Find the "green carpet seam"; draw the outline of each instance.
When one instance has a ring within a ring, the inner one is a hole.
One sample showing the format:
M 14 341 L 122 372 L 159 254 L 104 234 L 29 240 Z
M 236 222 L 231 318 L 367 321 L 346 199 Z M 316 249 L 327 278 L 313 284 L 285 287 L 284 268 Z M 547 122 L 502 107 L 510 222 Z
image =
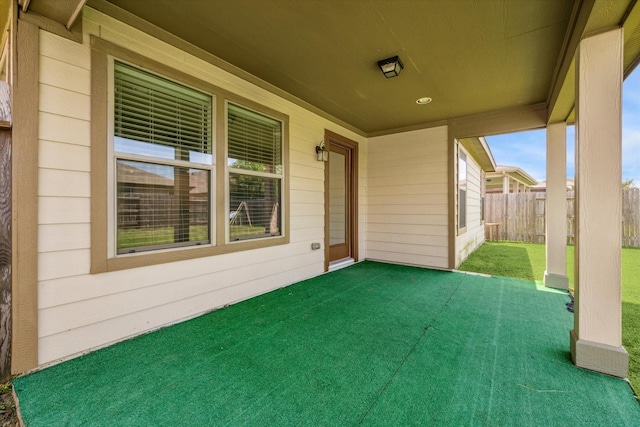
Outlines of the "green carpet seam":
M 458 282 L 445 303 L 443 304 L 441 308 L 431 319 L 428 325 L 424 327 L 422 333 L 416 340 L 412 346 L 405 355 L 394 371 L 390 376 L 388 380 L 380 390 L 377 395 L 356 425 L 361 426 L 371 411 L 376 405 L 380 398 L 385 392 L 400 370 L 406 363 L 408 359 L 426 335 L 430 329 L 435 329 L 433 325 L 434 325 L 438 318 L 449 304 L 460 287 L 464 279 L 463 279 Z

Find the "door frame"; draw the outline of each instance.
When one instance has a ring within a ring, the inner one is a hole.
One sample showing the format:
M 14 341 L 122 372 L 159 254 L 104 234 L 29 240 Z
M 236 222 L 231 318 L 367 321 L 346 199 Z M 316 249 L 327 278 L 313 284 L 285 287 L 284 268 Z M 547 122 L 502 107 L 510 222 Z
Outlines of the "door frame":
M 332 144 L 349 150 L 351 154 L 349 168 L 351 172 L 350 186 L 349 190 L 351 196 L 348 201 L 350 205 L 350 214 L 348 219 L 349 223 L 349 234 L 347 237 L 351 242 L 351 257 L 358 262 L 358 160 L 358 143 L 340 135 L 325 129 L 325 136 L 324 138 L 326 150 L 330 151 Z M 324 266 L 326 272 L 329 268 L 330 246 L 329 233 L 330 229 L 329 216 L 329 209 L 330 187 L 329 180 L 330 162 L 325 162 L 325 195 L 324 199 L 325 208 L 324 223 L 325 227 L 324 246 L 325 250 L 324 259 Z

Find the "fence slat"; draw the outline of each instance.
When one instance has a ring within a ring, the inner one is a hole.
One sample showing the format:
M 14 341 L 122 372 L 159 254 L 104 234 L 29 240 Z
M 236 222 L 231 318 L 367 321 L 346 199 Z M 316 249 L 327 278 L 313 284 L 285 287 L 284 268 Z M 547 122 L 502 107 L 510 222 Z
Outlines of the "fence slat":
M 546 193 L 532 193 L 487 194 L 485 199 L 486 223 L 499 223 L 497 239 L 500 240 L 545 243 L 545 228 Z M 622 189 L 622 245 L 628 247 L 640 247 L 640 188 Z M 573 192 L 567 192 L 567 244 L 575 244 L 575 197 Z

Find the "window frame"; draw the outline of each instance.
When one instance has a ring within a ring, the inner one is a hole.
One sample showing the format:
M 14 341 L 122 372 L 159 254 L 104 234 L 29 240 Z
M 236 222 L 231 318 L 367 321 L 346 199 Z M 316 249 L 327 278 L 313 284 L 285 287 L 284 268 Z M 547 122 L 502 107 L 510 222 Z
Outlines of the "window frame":
M 217 157 L 215 153 L 216 140 L 215 136 L 216 128 L 215 118 L 216 114 L 216 95 L 174 80 L 126 62 L 109 55 L 108 60 L 108 71 L 109 75 L 108 88 L 108 124 L 109 128 L 108 135 L 108 149 L 109 153 L 108 160 L 107 182 L 108 200 L 108 254 L 116 257 L 127 256 L 139 253 L 150 252 L 168 251 L 197 246 L 210 246 L 216 244 L 216 231 L 215 224 L 216 218 L 213 201 L 215 197 L 215 173 L 217 165 Z M 184 87 L 194 90 L 211 97 L 211 163 L 207 164 L 175 159 L 168 159 L 153 155 L 135 154 L 124 151 L 117 151 L 115 147 L 115 118 L 114 114 L 115 96 L 115 61 L 129 66 Z M 135 162 L 174 167 L 192 168 L 209 172 L 209 188 L 208 243 L 177 243 L 161 245 L 150 245 L 133 252 L 124 252 L 120 253 L 117 247 L 118 241 L 118 192 L 117 167 L 118 161 Z
M 289 119 L 287 115 L 220 88 L 208 82 L 93 35 L 91 39 L 91 198 L 90 202 L 91 220 L 91 274 L 160 264 L 288 244 L 290 225 L 288 203 L 290 190 L 289 167 Z M 114 234 L 117 218 L 109 212 L 115 212 L 115 180 L 110 180 L 109 168 L 115 169 L 115 163 L 110 164 L 110 153 L 113 136 L 113 123 L 109 117 L 109 110 L 113 105 L 109 82 L 113 80 L 113 68 L 110 64 L 110 57 L 150 72 L 159 76 L 212 95 L 213 96 L 212 143 L 213 168 L 210 180 L 210 213 L 212 220 L 210 227 L 211 244 L 207 245 L 188 246 L 116 255 Z M 227 196 L 226 117 L 225 105 L 227 101 L 237 104 L 278 120 L 282 122 L 282 153 L 283 171 L 281 197 L 281 235 L 229 243 L 226 239 Z M 113 211 L 109 210 L 109 204 L 114 205 Z
M 480 172 L 481 174 L 480 184 L 481 202 L 481 212 L 480 223 L 481 225 L 485 224 L 486 220 L 486 173 L 482 168 Z
M 456 177 L 457 195 L 457 222 L 458 234 L 462 234 L 466 232 L 468 219 L 468 182 L 467 184 L 468 176 L 468 155 L 465 150 L 462 149 L 461 144 L 458 144 L 457 168 L 456 169 L 457 173 Z M 460 178 L 461 161 L 464 156 L 465 174 L 465 181 L 464 186 L 460 183 L 462 182 Z M 461 221 L 463 213 L 465 222 Z M 462 195 L 464 190 L 464 204 Z
M 284 161 L 284 135 L 285 123 L 279 118 L 247 106 L 241 103 L 229 99 L 225 99 L 224 107 L 225 133 L 225 179 L 226 186 L 225 190 L 226 198 L 226 215 L 230 215 L 232 208 L 230 204 L 231 198 L 231 174 L 277 179 L 280 179 L 280 201 L 279 205 L 281 222 L 280 227 L 280 235 L 257 237 L 240 238 L 232 240 L 230 230 L 230 221 L 225 221 L 225 243 L 233 245 L 243 242 L 259 239 L 271 239 L 280 237 L 284 231 L 282 229 L 282 220 L 285 207 L 284 180 L 284 175 L 286 168 Z M 261 115 L 266 118 L 274 120 L 280 123 L 281 128 L 281 161 L 283 170 L 281 174 L 266 172 L 262 172 L 233 168 L 228 164 L 229 154 L 229 145 L 228 124 L 229 105 L 233 105 L 239 108 Z

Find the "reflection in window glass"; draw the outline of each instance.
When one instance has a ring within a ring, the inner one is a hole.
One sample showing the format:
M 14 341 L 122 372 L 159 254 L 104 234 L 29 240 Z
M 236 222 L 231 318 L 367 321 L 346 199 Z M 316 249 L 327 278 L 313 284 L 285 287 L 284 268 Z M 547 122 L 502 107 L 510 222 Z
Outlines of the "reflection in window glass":
M 116 250 L 118 254 L 211 243 L 211 175 L 213 163 L 212 148 L 212 96 L 120 62 L 114 62 L 113 149 L 116 168 Z
M 117 244 L 118 254 L 186 244 L 209 243 L 209 191 L 210 171 L 138 162 L 119 160 L 117 164 Z
M 458 206 L 458 228 L 461 229 L 466 227 L 467 211 L 467 158 L 466 154 L 460 151 L 458 161 L 458 193 L 459 197 Z
M 281 235 L 281 210 L 283 167 L 282 160 L 282 122 L 233 104 L 227 104 L 227 136 L 229 179 L 229 241 Z
M 229 232 L 231 241 L 276 235 L 280 234 L 281 215 L 279 204 L 281 190 L 279 179 L 233 173 L 230 173 L 230 218 Z
M 183 155 L 181 151 L 169 146 L 155 144 L 118 137 L 114 137 L 114 152 L 147 156 L 170 160 L 182 160 Z M 188 161 L 205 165 L 212 165 L 213 156 L 209 153 L 203 153 L 195 151 L 188 151 Z

